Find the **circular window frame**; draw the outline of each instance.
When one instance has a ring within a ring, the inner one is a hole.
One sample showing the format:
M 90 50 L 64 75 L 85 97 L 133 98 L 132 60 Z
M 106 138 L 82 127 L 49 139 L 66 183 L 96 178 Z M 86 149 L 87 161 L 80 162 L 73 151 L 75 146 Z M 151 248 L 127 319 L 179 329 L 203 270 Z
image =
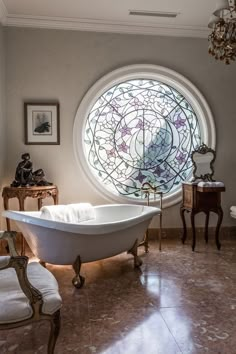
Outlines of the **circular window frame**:
M 182 94 L 191 105 L 197 117 L 200 128 L 202 141 L 211 148 L 215 150 L 216 140 L 216 136 L 215 125 L 212 113 L 206 100 L 196 86 L 184 76 L 171 69 L 161 66 L 150 64 L 135 64 L 122 67 L 106 74 L 93 84 L 85 94 L 80 103 L 75 118 L 73 128 L 73 147 L 76 160 L 91 185 L 103 198 L 106 197 L 110 202 L 127 203 L 134 203 L 141 204 L 147 202 L 144 200 L 140 200 L 112 193 L 107 189 L 103 187 L 101 183 L 97 180 L 90 167 L 85 156 L 83 140 L 84 130 L 87 118 L 93 106 L 99 97 L 110 88 L 115 85 L 129 80 L 142 78 L 160 81 L 174 88 Z M 182 195 L 181 185 L 178 190 L 163 196 L 163 208 L 171 206 L 180 202 Z

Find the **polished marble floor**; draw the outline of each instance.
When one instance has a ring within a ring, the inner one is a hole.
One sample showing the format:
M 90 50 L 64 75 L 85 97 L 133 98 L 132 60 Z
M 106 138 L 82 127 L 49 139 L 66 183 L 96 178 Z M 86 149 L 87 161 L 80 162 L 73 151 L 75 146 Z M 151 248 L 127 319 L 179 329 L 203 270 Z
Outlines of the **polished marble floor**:
M 184 245 L 177 239 L 164 239 L 162 253 L 158 251 L 157 241 L 151 241 L 149 254 L 145 254 L 142 248 L 138 249 L 144 265 L 138 270 L 134 270 L 132 256 L 124 254 L 105 260 L 83 265 L 81 273 L 87 278 L 83 289 L 77 290 L 71 284 L 73 273 L 70 267 L 48 265 L 48 269 L 54 274 L 58 281 L 63 300 L 61 332 L 56 347 L 55 354 L 67 354 L 71 353 L 90 354 L 96 353 L 105 354 L 198 354 L 206 353 L 217 354 L 236 354 L 236 238 L 228 237 L 222 241 L 222 251 L 217 251 L 214 242 L 210 240 L 208 245 L 198 240 L 195 253 L 191 251 L 190 241 Z M 35 354 L 46 353 L 46 345 L 48 333 L 48 328 L 45 322 L 32 325 L 12 330 L 0 332 L 0 353 Z

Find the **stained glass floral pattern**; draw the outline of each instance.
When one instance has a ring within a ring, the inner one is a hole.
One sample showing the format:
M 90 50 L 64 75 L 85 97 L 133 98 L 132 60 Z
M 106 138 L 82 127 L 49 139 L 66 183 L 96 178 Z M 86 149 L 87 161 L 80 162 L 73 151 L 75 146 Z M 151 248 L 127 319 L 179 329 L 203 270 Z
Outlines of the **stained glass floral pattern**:
M 85 153 L 90 167 L 99 182 L 112 193 L 133 198 L 140 198 L 140 188 L 145 181 L 159 187 L 165 193 L 173 192 L 178 189 L 181 183 L 189 177 L 192 169 L 191 152 L 201 144 L 200 128 L 196 114 L 190 104 L 182 94 L 172 87 L 162 82 L 146 79 L 133 79 L 113 86 L 99 97 L 91 109 L 86 121 L 84 136 Z

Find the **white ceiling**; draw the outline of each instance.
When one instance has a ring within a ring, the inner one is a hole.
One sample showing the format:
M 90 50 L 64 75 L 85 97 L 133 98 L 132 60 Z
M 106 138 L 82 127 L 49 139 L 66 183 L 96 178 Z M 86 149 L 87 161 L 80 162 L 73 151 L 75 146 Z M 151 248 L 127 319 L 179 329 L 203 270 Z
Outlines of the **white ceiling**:
M 159 0 L 0 0 L 0 18 L 2 23 L 7 26 L 17 26 L 40 27 L 84 30 L 127 33 L 135 33 L 169 35 L 181 36 L 200 37 L 206 38 L 208 31 L 207 26 L 209 18 L 215 6 L 216 0 L 167 0 L 163 1 Z M 162 18 L 146 16 L 133 16 L 129 15 L 129 10 L 161 11 L 162 12 L 178 12 L 177 18 Z

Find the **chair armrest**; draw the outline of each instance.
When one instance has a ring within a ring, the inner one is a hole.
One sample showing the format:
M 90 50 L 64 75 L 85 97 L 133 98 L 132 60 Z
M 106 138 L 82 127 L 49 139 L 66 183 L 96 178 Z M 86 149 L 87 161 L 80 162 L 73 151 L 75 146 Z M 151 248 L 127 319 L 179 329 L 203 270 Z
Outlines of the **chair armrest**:
M 9 248 L 10 254 L 10 255 L 15 257 L 19 255 L 18 254 L 15 247 L 14 242 L 14 240 L 16 236 L 17 232 L 15 231 L 0 231 L 0 240 L 4 239 L 7 240 Z
M 30 304 L 34 311 L 34 312 L 38 312 L 43 303 L 43 297 L 40 291 L 33 286 L 29 281 L 27 275 L 27 271 L 28 257 L 24 256 L 17 256 L 13 257 L 9 257 L 8 259 L 8 263 L 6 265 L 6 258 L 8 257 L 4 257 L 5 259 L 5 266 L 1 267 L 0 271 L 9 268 L 14 268 L 16 272 L 19 283 L 22 290 L 26 296 L 29 300 Z

